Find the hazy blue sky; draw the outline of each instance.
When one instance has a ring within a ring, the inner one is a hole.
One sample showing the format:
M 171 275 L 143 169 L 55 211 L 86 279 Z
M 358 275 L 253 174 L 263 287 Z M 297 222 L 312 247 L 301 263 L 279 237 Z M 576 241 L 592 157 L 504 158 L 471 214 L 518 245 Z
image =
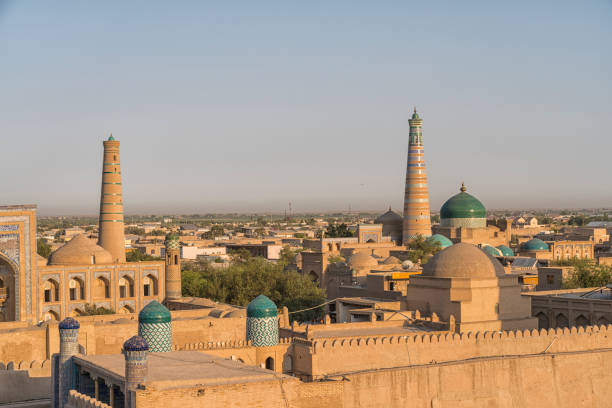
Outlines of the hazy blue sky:
M 121 141 L 125 212 L 282 211 L 290 200 L 295 211 L 353 209 L 383 210 L 389 205 L 401 210 L 405 173 L 409 114 L 415 104 L 424 119 L 423 131 L 432 207 L 437 210 L 446 198 L 456 193 L 461 182 L 489 208 L 612 206 L 612 1 L 320 1 L 296 2 L 106 1 L 0 1 L 0 204 L 38 203 L 40 214 L 96 213 L 99 203 L 102 142 L 110 132 Z

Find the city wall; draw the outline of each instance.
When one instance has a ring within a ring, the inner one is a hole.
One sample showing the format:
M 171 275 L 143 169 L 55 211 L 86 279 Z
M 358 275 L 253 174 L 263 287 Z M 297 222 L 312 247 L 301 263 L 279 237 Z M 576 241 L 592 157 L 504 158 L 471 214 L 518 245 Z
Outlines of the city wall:
M 17 363 L 10 362 L 6 365 L 0 362 L 0 404 L 4 404 L 16 401 L 31 400 L 42 400 L 50 398 L 51 393 L 50 360 L 42 361 L 21 361 Z
M 402 335 L 404 336 L 387 336 L 355 337 L 294 341 L 294 372 L 303 377 L 317 379 L 366 370 L 403 367 L 464 360 L 485 357 L 534 355 L 550 352 L 574 352 L 612 349 L 612 326 L 589 326 L 583 327 L 517 331 L 493 332 Z
M 331 378 L 325 381 L 301 382 L 291 377 L 277 375 L 276 381 L 224 384 L 158 391 L 150 387 L 137 393 L 137 405 L 153 408 L 175 405 L 183 407 L 236 408 L 240 407 L 345 408 L 371 407 L 376 408 L 448 408 L 465 407 L 535 408 L 550 406 L 565 408 L 584 407 L 612 407 L 612 401 L 607 390 L 612 377 L 612 350 L 566 352 L 500 357 L 484 357 L 455 362 L 439 363 L 402 368 L 368 370 Z

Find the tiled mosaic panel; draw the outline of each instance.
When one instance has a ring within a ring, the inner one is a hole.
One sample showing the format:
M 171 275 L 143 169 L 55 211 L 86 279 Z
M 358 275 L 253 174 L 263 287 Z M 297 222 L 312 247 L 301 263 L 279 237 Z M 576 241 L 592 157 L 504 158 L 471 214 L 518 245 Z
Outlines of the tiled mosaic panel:
M 172 345 L 172 335 L 171 322 L 165 323 L 139 323 L 139 336 L 143 337 L 147 341 L 150 352 L 170 352 Z
M 18 265 L 20 264 L 19 237 L 19 234 L 0 234 L 0 251 L 6 256 L 13 261 Z
M 259 318 L 247 317 L 247 340 L 252 341 L 252 346 L 270 346 L 277 345 L 279 336 L 277 317 L 271 317 Z
M 0 225 L 0 231 L 17 231 L 19 230 L 19 226 L 17 225 Z

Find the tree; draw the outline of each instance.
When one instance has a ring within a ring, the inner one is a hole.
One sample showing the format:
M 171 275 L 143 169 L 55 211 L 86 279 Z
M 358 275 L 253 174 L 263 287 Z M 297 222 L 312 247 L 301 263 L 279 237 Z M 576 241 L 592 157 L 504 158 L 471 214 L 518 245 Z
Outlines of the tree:
M 222 225 L 216 224 L 211 227 L 210 231 L 205 232 L 202 236 L 203 239 L 214 239 L 215 237 L 222 236 L 226 233 Z
M 45 258 L 48 258 L 52 251 L 51 247 L 44 238 L 39 238 L 37 241 L 37 253 L 41 256 Z
M 308 278 L 294 271 L 284 271 L 281 263 L 273 263 L 259 257 L 251 257 L 247 260 L 236 263 L 232 263 L 229 267 L 221 269 L 206 268 L 199 270 L 185 270 L 182 274 L 182 290 L 183 296 L 190 296 L 210 298 L 216 301 L 241 306 L 245 306 L 256 297 L 261 294 L 268 296 L 279 307 L 287 306 L 290 311 L 295 311 L 319 305 L 325 301 L 325 292 Z M 301 321 L 318 319 L 322 318 L 323 308 L 319 307 L 313 310 L 299 313 L 291 317 Z
M 436 214 L 430 216 L 430 222 L 435 224 L 440 222 L 440 215 Z
M 143 228 L 135 227 L 126 227 L 125 229 L 125 233 L 129 234 L 138 235 L 143 235 L 145 234 L 145 230 Z
M 151 256 L 151 255 L 146 254 L 141 251 L 136 249 L 127 253 L 126 257 L 126 261 L 129 262 L 152 261 L 155 260 L 160 260 L 161 258 Z
M 291 248 L 287 245 L 286 245 L 281 249 L 280 254 L 279 264 L 280 264 L 284 267 L 292 263 L 294 259 L 298 252 L 296 251 L 291 250 Z
M 110 309 L 106 308 L 102 306 L 97 306 L 94 304 L 92 304 L 86 303 L 83 310 L 80 314 L 81 316 L 100 315 L 114 314 L 114 311 Z
M 166 234 L 167 233 L 160 229 L 157 229 L 150 232 L 149 235 L 156 236 L 165 236 Z
M 329 225 L 326 229 L 325 236 L 330 238 L 341 237 L 353 237 L 353 232 L 349 230 L 348 226 L 344 223 L 338 224 L 334 223 Z
M 569 289 L 577 288 L 600 287 L 604 286 L 612 280 L 612 266 L 606 265 L 598 265 L 591 261 L 587 260 L 574 258 L 575 259 L 554 262 L 555 265 L 564 266 L 572 266 L 573 270 L 567 278 L 563 280 L 563 287 Z
M 415 263 L 419 262 L 422 264 L 426 263 L 430 258 L 442 249 L 440 243 L 436 241 L 426 239 L 423 235 L 419 234 L 418 233 L 417 237 L 410 241 L 407 246 L 409 253 L 408 257 L 411 261 Z

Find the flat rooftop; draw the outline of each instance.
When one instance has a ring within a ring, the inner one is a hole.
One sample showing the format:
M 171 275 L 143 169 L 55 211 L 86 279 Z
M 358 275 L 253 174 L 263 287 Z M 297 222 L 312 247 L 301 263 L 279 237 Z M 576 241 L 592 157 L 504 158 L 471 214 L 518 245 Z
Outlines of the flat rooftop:
M 147 357 L 148 365 L 148 373 L 145 384 L 160 389 L 180 388 L 199 385 L 216 385 L 252 382 L 277 381 L 281 377 L 286 381 L 294 378 L 254 366 L 246 365 L 238 361 L 230 360 L 196 351 L 177 351 L 179 352 L 155 353 L 148 353 Z M 80 355 L 75 356 L 75 362 L 86 371 L 118 381 L 124 381 L 125 369 L 125 362 L 123 354 L 115 354 L 111 355 L 94 355 L 90 356 Z

